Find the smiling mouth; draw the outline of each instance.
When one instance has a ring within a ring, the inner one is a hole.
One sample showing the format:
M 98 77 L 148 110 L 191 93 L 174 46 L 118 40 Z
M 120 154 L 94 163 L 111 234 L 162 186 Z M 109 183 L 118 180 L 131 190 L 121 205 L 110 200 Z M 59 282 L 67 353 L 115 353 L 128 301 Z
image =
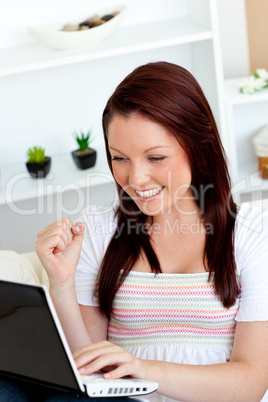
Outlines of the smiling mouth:
M 145 198 L 150 198 L 158 194 L 163 188 L 163 186 L 160 187 L 152 190 L 149 190 L 141 191 L 135 190 L 135 191 L 140 197 Z

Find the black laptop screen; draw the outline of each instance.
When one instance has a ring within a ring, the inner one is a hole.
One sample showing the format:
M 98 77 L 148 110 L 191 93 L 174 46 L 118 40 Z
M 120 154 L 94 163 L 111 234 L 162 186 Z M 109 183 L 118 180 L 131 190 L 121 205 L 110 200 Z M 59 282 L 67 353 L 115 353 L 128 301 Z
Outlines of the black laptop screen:
M 0 372 L 15 376 L 33 380 L 49 385 L 70 389 L 79 390 L 79 388 L 53 319 L 46 301 L 44 290 L 40 287 L 25 285 L 3 281 L 0 281 Z

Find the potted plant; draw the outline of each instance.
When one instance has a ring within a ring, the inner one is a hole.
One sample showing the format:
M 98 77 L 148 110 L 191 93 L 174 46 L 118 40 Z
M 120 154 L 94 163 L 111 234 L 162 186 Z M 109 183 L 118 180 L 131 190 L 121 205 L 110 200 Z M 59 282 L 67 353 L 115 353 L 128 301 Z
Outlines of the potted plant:
M 40 147 L 34 146 L 33 148 L 29 148 L 27 152 L 28 160 L 26 164 L 28 171 L 33 178 L 42 178 L 46 177 L 50 170 L 51 164 L 51 157 L 45 155 L 45 149 Z
M 79 148 L 71 153 L 74 161 L 77 167 L 82 170 L 90 168 L 94 166 L 96 162 L 96 158 L 97 154 L 96 150 L 90 147 L 89 145 L 91 141 L 91 130 L 90 132 L 89 130 L 87 134 L 84 134 L 81 130 L 80 135 L 75 132 L 74 135 L 75 135 L 75 139 L 79 147 Z

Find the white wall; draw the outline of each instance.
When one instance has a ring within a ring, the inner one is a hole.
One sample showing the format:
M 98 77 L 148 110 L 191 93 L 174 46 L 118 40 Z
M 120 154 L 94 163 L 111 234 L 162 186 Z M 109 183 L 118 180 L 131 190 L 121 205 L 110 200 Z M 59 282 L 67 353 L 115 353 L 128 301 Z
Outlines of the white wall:
M 214 0 L 218 2 L 219 24 L 221 43 L 222 58 L 223 62 L 224 76 L 226 79 L 244 76 L 248 76 L 250 71 L 247 29 L 245 5 L 244 0 Z

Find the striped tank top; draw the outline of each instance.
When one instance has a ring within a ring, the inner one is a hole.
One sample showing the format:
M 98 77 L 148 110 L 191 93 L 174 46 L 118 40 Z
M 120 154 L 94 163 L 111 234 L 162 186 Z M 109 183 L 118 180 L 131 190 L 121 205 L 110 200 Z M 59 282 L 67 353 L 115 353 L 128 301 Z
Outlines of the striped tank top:
M 235 330 L 235 318 L 238 308 L 238 300 L 229 310 L 223 307 L 215 292 L 213 283 L 208 281 L 208 273 L 184 274 L 159 274 L 131 271 L 118 291 L 113 302 L 113 309 L 108 329 L 108 339 L 141 358 L 164 360 L 187 364 L 213 364 L 228 361 L 230 356 Z

